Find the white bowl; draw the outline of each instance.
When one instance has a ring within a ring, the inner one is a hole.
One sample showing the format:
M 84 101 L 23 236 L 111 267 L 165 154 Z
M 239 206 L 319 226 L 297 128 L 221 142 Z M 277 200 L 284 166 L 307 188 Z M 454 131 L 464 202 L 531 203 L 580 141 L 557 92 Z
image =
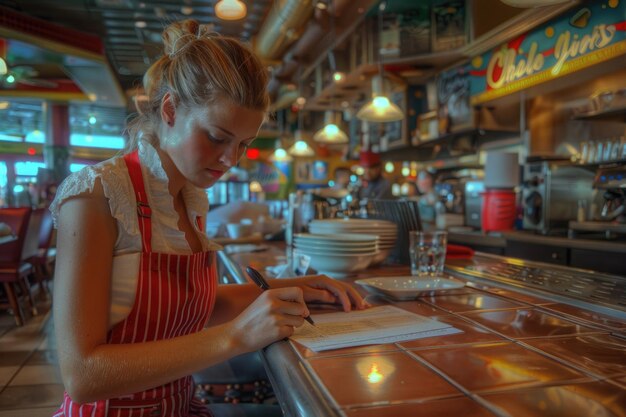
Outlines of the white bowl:
M 320 219 L 312 220 L 311 223 L 313 225 L 324 225 L 334 227 L 352 227 L 387 228 L 391 228 L 396 229 L 397 225 L 394 223 L 386 220 L 368 219 L 359 219 L 350 218 L 346 219 Z
M 377 240 L 370 240 L 366 242 L 336 242 L 324 240 L 304 239 L 294 239 L 295 246 L 314 246 L 327 248 L 332 249 L 340 249 L 349 248 L 353 249 L 372 248 L 376 248 L 377 244 Z
M 379 248 L 378 252 L 374 257 L 370 265 L 370 266 L 377 265 L 381 263 L 388 257 L 391 252 L 393 248 L 392 247 L 390 248 Z
M 376 235 L 360 234 L 351 234 L 347 233 L 337 234 L 312 234 L 300 233 L 294 235 L 294 241 L 314 241 L 328 243 L 341 243 L 368 242 L 377 241 L 378 237 Z
M 343 254 L 339 255 L 326 254 L 320 255 L 305 250 L 297 249 L 293 253 L 308 255 L 311 259 L 310 266 L 319 272 L 335 277 L 344 277 L 361 270 L 366 269 L 374 257 L 374 253 L 365 254 L 347 255 Z
M 304 251 L 320 254 L 368 254 L 376 253 L 377 249 L 375 245 L 373 246 L 358 248 L 330 248 L 319 245 L 309 245 L 295 244 L 295 248 Z

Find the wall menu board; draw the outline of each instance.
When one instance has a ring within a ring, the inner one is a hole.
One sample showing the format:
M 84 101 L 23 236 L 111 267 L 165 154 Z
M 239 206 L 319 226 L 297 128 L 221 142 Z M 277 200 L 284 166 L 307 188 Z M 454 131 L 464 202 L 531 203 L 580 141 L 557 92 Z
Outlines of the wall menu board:
M 438 111 L 440 122 L 439 135 L 443 134 L 474 127 L 473 112 L 470 103 L 470 74 L 468 66 L 460 66 L 448 71 L 440 73 L 437 79 L 437 94 L 439 105 Z

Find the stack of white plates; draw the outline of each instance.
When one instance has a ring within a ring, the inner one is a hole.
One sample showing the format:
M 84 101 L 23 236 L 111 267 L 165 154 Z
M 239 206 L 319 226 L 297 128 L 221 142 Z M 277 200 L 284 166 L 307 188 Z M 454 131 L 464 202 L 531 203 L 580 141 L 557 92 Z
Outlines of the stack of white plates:
M 312 220 L 309 225 L 309 232 L 316 234 L 320 234 L 341 235 L 346 233 L 357 234 L 372 234 L 378 236 L 378 253 L 372 262 L 372 265 L 382 262 L 389 254 L 396 244 L 397 234 L 397 224 L 386 220 L 364 219 L 356 219 L 348 218 L 346 219 L 334 219 Z
M 378 253 L 377 248 L 377 236 L 364 234 L 343 234 L 339 235 L 317 234 L 295 234 L 294 239 L 295 253 L 308 255 L 311 259 L 311 266 L 319 272 L 334 277 L 344 277 L 367 268 Z

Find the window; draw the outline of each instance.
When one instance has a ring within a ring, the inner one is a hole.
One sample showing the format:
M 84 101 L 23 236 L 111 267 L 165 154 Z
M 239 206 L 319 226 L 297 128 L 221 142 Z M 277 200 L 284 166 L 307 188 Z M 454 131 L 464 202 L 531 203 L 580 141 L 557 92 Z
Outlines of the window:
M 37 177 L 37 173 L 40 168 L 45 168 L 45 162 L 25 161 L 15 162 L 16 183 L 36 182 Z
M 80 171 L 83 168 L 87 166 L 87 164 L 79 163 L 71 163 L 69 168 L 72 173 Z
M 26 142 L 35 143 L 45 143 L 46 136 L 44 132 L 40 130 L 36 129 L 26 134 L 24 141 Z
M 87 134 L 72 133 L 70 136 L 70 145 L 72 146 L 95 147 L 99 148 L 116 149 L 122 149 L 125 144 L 124 138 L 120 136 L 91 135 Z
M 0 207 L 4 206 L 6 201 L 7 195 L 8 173 L 7 165 L 5 161 L 0 161 Z
M 0 141 L 18 142 L 22 142 L 22 136 L 10 135 L 0 133 Z

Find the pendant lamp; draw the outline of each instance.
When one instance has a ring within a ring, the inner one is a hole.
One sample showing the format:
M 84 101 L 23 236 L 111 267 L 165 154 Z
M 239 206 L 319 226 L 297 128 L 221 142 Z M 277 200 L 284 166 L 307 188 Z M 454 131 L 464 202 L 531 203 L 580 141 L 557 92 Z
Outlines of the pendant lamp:
M 404 115 L 401 109 L 395 104 L 390 101 L 388 97 L 384 95 L 384 70 L 380 54 L 380 47 L 378 53 L 378 67 L 379 73 L 372 78 L 372 100 L 362 107 L 357 113 L 356 117 L 364 121 L 375 122 L 389 122 L 403 120 Z M 382 22 L 382 15 L 387 3 L 384 1 L 379 4 L 378 21 L 378 25 L 379 37 L 382 32 L 383 25 Z
M 288 149 L 287 153 L 295 157 L 310 157 L 315 156 L 315 152 L 313 148 L 308 144 L 304 137 L 304 132 L 301 130 L 296 130 L 294 134 L 295 139 L 295 143 Z
M 325 124 L 323 128 L 316 132 L 313 139 L 317 142 L 329 144 L 343 144 L 348 142 L 348 137 L 339 127 L 341 120 L 341 115 L 332 111 L 326 111 L 325 116 Z
M 215 13 L 217 17 L 223 20 L 239 20 L 245 17 L 247 12 L 246 5 L 242 1 L 238 0 L 219 0 L 215 6 Z
M 280 130 L 280 135 L 276 142 L 275 150 L 269 158 L 270 161 L 275 162 L 289 162 L 293 160 L 293 159 L 287 152 L 283 147 L 283 143 L 285 143 L 288 139 L 286 136 L 284 129 L 285 127 L 285 116 L 284 111 L 277 111 L 277 120 L 278 126 Z
M 268 159 L 273 162 L 290 162 L 294 159 L 287 153 L 287 151 L 279 145 L 280 146 L 276 148 L 274 152 Z
M 372 81 L 372 100 L 361 108 L 357 113 L 357 117 L 362 120 L 373 122 L 389 122 L 402 120 L 404 119 L 404 115 L 402 111 L 396 104 L 391 102 L 383 93 L 383 79 L 381 74 L 373 76 Z

